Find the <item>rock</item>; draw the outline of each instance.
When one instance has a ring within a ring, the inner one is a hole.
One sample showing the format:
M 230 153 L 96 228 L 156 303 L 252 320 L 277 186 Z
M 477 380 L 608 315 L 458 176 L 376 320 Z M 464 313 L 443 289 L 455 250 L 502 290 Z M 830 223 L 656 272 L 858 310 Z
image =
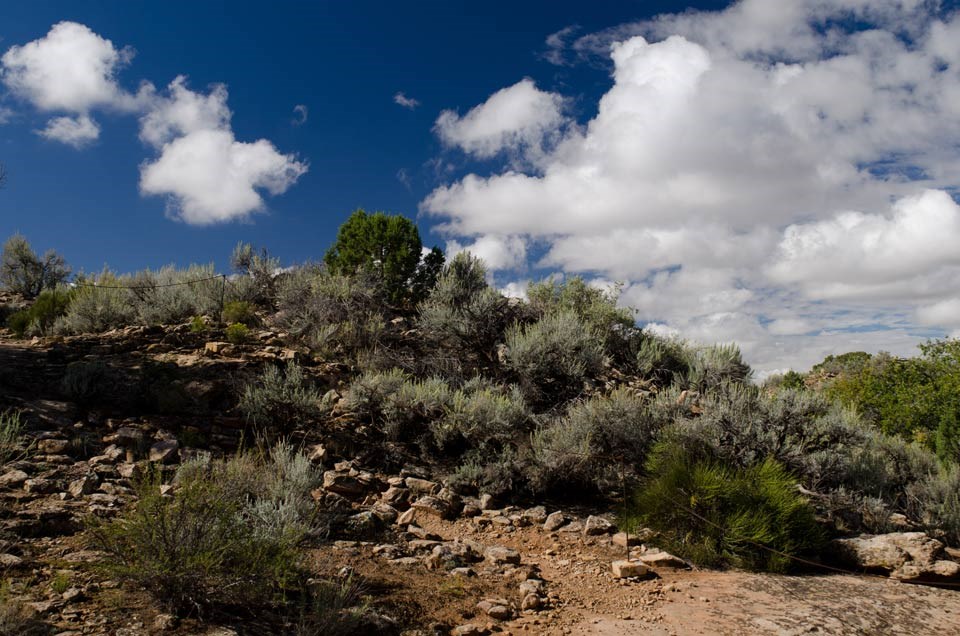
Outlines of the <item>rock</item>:
M 485 599 L 480 602 L 476 606 L 478 610 L 497 620 L 509 620 L 513 615 L 513 611 L 510 609 L 508 601 L 504 599 Z
M 550 532 L 555 531 L 567 523 L 568 520 L 562 511 L 557 511 L 547 516 L 543 525 L 544 530 Z
M 165 464 L 175 463 L 178 459 L 179 441 L 175 440 L 163 440 L 152 445 L 149 450 L 149 461 Z
M 417 495 L 433 495 L 440 491 L 440 485 L 435 482 L 415 477 L 407 477 L 405 480 L 406 487 L 412 492 Z
M 450 508 L 448 502 L 433 496 L 423 496 L 411 504 L 411 509 L 429 514 L 437 517 L 444 518 L 448 516 Z
M 380 519 L 385 524 L 391 524 L 395 522 L 399 515 L 398 511 L 392 506 L 382 503 L 378 503 L 373 506 L 370 511 Z
M 618 532 L 612 536 L 612 544 L 625 548 L 640 545 L 641 542 L 638 536 L 631 534 L 629 535 L 624 532 Z
M 655 569 L 688 569 L 689 565 L 682 559 L 664 551 L 654 551 L 641 554 L 636 558 L 649 567 Z
M 583 526 L 583 531 L 585 535 L 592 536 L 607 534 L 612 532 L 615 530 L 615 526 L 605 518 L 597 516 L 589 516 Z
M 153 625 L 153 629 L 156 631 L 171 631 L 176 627 L 177 623 L 176 617 L 171 614 L 158 614 L 155 619 Z
M 229 343 L 220 341 L 214 341 L 210 342 L 206 342 L 204 348 L 204 355 L 227 355 L 227 351 L 233 350 L 233 346 Z
M 455 627 L 451 632 L 451 636 L 488 636 L 490 633 L 486 627 L 471 623 L 466 624 Z
M 583 523 L 579 521 L 573 521 L 568 524 L 560 528 L 558 532 L 571 533 L 581 533 L 583 529 Z
M 374 534 L 382 528 L 383 522 L 373 511 L 368 510 L 353 515 L 346 520 L 345 525 L 345 529 L 350 535 L 367 536 Z
M 16 488 L 22 486 L 29 477 L 27 473 L 21 470 L 12 470 L 0 476 L 0 488 Z
M 960 567 L 955 562 L 948 560 L 944 544 L 922 532 L 904 532 L 879 535 L 861 535 L 856 537 L 834 540 L 831 544 L 831 552 L 842 564 L 869 571 L 879 571 L 902 580 L 934 580 L 951 579 L 960 577 Z
M 393 486 L 391 486 L 383 493 L 382 498 L 383 502 L 393 507 L 404 506 L 407 502 L 410 495 L 410 489 Z
M 77 587 L 71 587 L 62 593 L 61 597 L 65 602 L 70 603 L 79 601 L 84 599 L 84 595 L 81 589 Z
M 542 595 L 545 593 L 545 582 L 538 579 L 527 579 L 520 584 L 519 589 L 520 595 L 524 597 L 529 594 Z
M 481 514 L 481 510 L 478 505 L 468 502 L 463 507 L 461 512 L 461 516 L 466 517 L 476 517 Z
M 0 554 L 0 567 L 7 568 L 15 568 L 19 566 L 23 563 L 23 559 L 12 554 Z
M 67 489 L 74 498 L 79 498 L 85 495 L 91 494 L 96 491 L 100 484 L 100 480 L 96 473 L 90 473 L 78 479 L 71 482 Z
M 541 605 L 541 598 L 534 593 L 529 594 L 525 595 L 521 603 L 521 610 L 536 610 L 540 609 Z
M 326 471 L 324 474 L 323 488 L 329 491 L 348 498 L 355 498 L 364 494 L 365 489 L 361 482 L 354 477 L 334 471 Z
M 401 514 L 397 519 L 396 524 L 402 526 L 407 526 L 411 524 L 415 519 L 416 511 L 414 508 L 410 508 Z
M 312 463 L 320 464 L 326 461 L 329 457 L 329 453 L 326 447 L 322 444 L 316 444 L 312 449 L 309 455 L 309 461 Z
M 495 509 L 495 501 L 493 496 L 487 493 L 482 493 L 479 498 L 479 508 L 483 511 Z
M 37 478 L 35 479 L 28 479 L 23 482 L 23 488 L 27 493 L 40 494 L 49 494 L 54 492 L 57 490 L 57 486 L 54 481 L 46 479 Z
M 620 560 L 612 563 L 612 571 L 615 578 L 641 577 L 646 575 L 648 571 L 648 567 L 637 561 Z
M 532 524 L 543 524 L 548 517 L 545 506 L 536 506 L 526 510 L 522 513 L 521 517 Z
M 136 480 L 141 476 L 142 472 L 139 465 L 135 463 L 122 463 L 117 465 L 117 473 L 123 478 L 132 480 Z
M 40 453 L 48 455 L 57 455 L 64 454 L 70 445 L 69 440 L 61 439 L 42 439 L 37 442 L 37 448 Z
M 484 553 L 485 558 L 495 564 L 511 564 L 518 565 L 522 559 L 518 551 L 500 546 L 494 546 L 486 549 Z

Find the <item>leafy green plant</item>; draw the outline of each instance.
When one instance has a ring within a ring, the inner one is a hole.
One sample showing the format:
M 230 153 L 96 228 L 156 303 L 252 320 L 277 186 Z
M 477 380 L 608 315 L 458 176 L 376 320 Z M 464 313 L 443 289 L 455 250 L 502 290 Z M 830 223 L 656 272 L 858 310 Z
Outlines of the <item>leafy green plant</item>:
M 194 316 L 190 324 L 190 329 L 191 333 L 205 333 L 208 329 L 206 322 L 202 316 Z
M 227 326 L 225 333 L 227 341 L 233 344 L 243 344 L 249 341 L 250 337 L 250 330 L 245 324 L 239 323 L 234 323 Z
M 0 412 L 0 466 L 23 455 L 26 452 L 22 448 L 24 427 L 21 421 L 19 412 L 15 411 L 9 411 L 5 412 Z
M 266 367 L 257 381 L 246 386 L 241 396 L 238 407 L 251 422 L 262 428 L 283 431 L 289 431 L 309 421 L 318 415 L 321 396 L 319 392 L 310 386 L 301 366 L 292 362 L 284 368 L 273 366 Z
M 562 311 L 555 314 L 548 314 L 535 323 L 527 326 L 516 325 L 507 334 L 507 348 L 506 365 L 518 379 L 518 383 L 527 401 L 540 408 L 547 408 L 581 393 L 586 379 L 598 373 L 603 365 L 602 340 L 593 327 L 582 322 L 572 311 Z
M 47 289 L 39 293 L 32 305 L 7 317 L 7 326 L 19 337 L 26 335 L 43 335 L 50 331 L 58 319 L 65 315 L 70 305 L 75 291 L 68 289 Z
M 697 450 L 667 441 L 655 446 L 647 465 L 650 480 L 636 492 L 633 502 L 633 517 L 662 534 L 669 550 L 703 565 L 733 565 L 750 569 L 783 572 L 795 566 L 791 557 L 814 554 L 821 548 L 825 535 L 815 519 L 813 509 L 799 492 L 794 478 L 777 462 L 769 459 L 743 469 L 720 462 Z
M 562 490 L 572 488 L 593 491 L 603 491 L 618 484 L 622 471 L 628 476 L 632 476 L 636 467 L 642 465 L 658 431 L 664 424 L 641 398 L 624 389 L 619 389 L 608 395 L 599 395 L 573 405 L 563 419 L 545 422 L 532 436 L 532 449 L 538 468 L 536 475 L 540 489 Z
M 202 614 L 213 606 L 224 604 L 257 607 L 274 604 L 285 591 L 301 589 L 303 579 L 297 547 L 312 529 L 314 519 L 309 490 L 318 483 L 318 474 L 305 458 L 295 453 L 290 446 L 275 446 L 268 460 L 245 452 L 227 461 L 195 460 L 183 464 L 176 475 L 174 497 L 161 496 L 159 472 L 151 473 L 138 487 L 138 502 L 127 512 L 113 521 L 96 523 L 90 529 L 94 545 L 108 554 L 104 566 L 109 574 L 143 587 L 161 602 L 180 614 Z
M 253 304 L 247 301 L 238 301 L 227 302 L 224 307 L 222 315 L 224 323 L 233 324 L 242 324 L 248 327 L 255 326 L 258 321 Z

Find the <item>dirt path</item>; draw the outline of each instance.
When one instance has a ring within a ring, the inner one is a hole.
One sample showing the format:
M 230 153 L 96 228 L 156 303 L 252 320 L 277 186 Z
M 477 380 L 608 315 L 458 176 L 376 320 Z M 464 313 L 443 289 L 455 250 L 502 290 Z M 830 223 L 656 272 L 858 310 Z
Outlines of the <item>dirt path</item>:
M 538 527 L 519 528 L 509 532 L 476 526 L 470 519 L 452 523 L 429 519 L 421 521 L 428 530 L 448 539 L 458 538 L 511 547 L 521 552 L 523 565 L 537 567 L 555 601 L 550 609 L 536 613 L 527 613 L 501 627 L 511 633 L 560 634 L 589 634 L 598 636 L 751 634 L 784 636 L 804 634 L 883 635 L 960 634 L 960 591 L 907 584 L 881 578 L 840 575 L 785 576 L 736 572 L 661 570 L 657 578 L 633 582 L 612 578 L 610 562 L 623 557 L 624 549 L 613 545 L 608 536 L 585 537 L 580 533 L 547 533 Z M 476 616 L 462 616 L 460 622 L 489 623 Z

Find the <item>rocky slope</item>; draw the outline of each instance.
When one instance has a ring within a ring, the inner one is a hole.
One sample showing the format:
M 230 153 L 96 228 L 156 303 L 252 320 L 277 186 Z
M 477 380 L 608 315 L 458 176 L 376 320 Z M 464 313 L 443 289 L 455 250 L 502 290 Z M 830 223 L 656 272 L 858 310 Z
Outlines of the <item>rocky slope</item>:
M 960 629 L 960 567 L 940 543 L 919 533 L 852 540 L 837 545 L 849 569 L 872 571 L 871 577 L 814 573 L 793 577 L 699 570 L 656 548 L 656 537 L 646 531 L 630 536 L 618 532 L 606 510 L 568 510 L 544 503 L 519 507 L 486 496 L 466 497 L 452 491 L 422 466 L 390 471 L 370 460 L 371 451 L 332 437 L 307 446 L 311 459 L 325 469 L 322 487 L 313 492 L 317 504 L 341 519 L 332 539 L 309 550 L 309 561 L 318 576 L 341 577 L 354 573 L 365 584 L 377 618 L 371 633 L 437 634 L 650 634 L 951 633 Z M 0 335 L 0 409 L 17 408 L 30 428 L 30 449 L 0 468 L 0 569 L 4 598 L 21 601 L 59 634 L 284 634 L 284 625 L 276 616 L 220 615 L 211 624 L 176 620 L 154 607 L 145 595 L 105 578 L 94 566 L 101 557 L 85 539 L 90 518 L 110 518 L 133 500 L 133 481 L 149 465 L 160 465 L 169 474 L 201 448 L 227 454 L 240 443 L 245 423 L 232 412 L 238 385 L 268 362 L 298 358 L 303 353 L 285 346 L 281 334 L 262 331 L 251 345 L 228 345 L 182 326 L 124 329 L 94 337 L 20 341 Z M 71 364 L 101 361 L 109 373 L 111 391 L 88 400 L 63 384 Z M 342 368 L 305 362 L 311 375 L 325 388 L 338 390 Z M 945 587 L 908 585 L 903 581 L 932 581 Z

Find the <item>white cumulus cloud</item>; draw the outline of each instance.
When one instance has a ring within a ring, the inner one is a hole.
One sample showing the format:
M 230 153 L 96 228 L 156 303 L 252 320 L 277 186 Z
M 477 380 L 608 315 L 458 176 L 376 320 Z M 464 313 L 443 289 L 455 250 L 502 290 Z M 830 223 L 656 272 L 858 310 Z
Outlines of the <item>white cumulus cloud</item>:
M 43 129 L 36 131 L 39 135 L 45 138 L 67 144 L 76 148 L 81 148 L 98 139 L 100 131 L 99 125 L 86 115 L 75 117 L 64 116 L 51 119 Z
M 232 128 L 227 89 L 223 84 L 214 84 L 207 93 L 191 91 L 184 76 L 177 76 L 164 91 L 158 91 L 151 82 L 142 81 L 134 94 L 120 87 L 116 74 L 131 62 L 133 49 L 115 47 L 113 43 L 82 24 L 66 21 L 55 24 L 45 36 L 23 45 L 11 46 L 0 58 L 0 77 L 11 93 L 44 112 L 62 112 L 68 114 L 54 117 L 36 134 L 80 149 L 99 138 L 100 127 L 90 114 L 98 109 L 140 116 L 140 139 L 158 155 L 141 164 L 140 191 L 145 195 L 167 195 L 169 215 L 189 223 L 202 225 L 246 218 L 265 209 L 262 191 L 275 195 L 287 191 L 307 170 L 307 164 L 291 154 L 282 154 L 266 138 L 251 142 L 238 141 Z M 306 120 L 306 106 L 295 107 L 301 123 Z M 5 109 L 0 116 L 7 119 Z
M 398 92 L 394 94 L 393 99 L 394 103 L 409 110 L 415 110 L 420 105 L 420 101 L 414 98 L 406 96 L 403 92 Z
M 612 81 L 589 122 L 564 122 L 561 95 L 537 89 L 531 79 L 503 89 L 462 117 L 446 110 L 435 126 L 442 141 L 482 160 L 528 144 L 541 151 L 525 168 L 506 155 L 502 167 L 486 174 L 467 174 L 434 190 L 420 205 L 452 243 L 480 236 L 518 237 L 545 247 L 532 265 L 624 281 L 623 303 L 637 307 L 641 319 L 704 341 L 736 340 L 759 369 L 803 368 L 832 352 L 861 347 L 904 353 L 932 334 L 930 326 L 953 327 L 943 316 L 960 291 L 960 210 L 951 194 L 960 187 L 960 16 L 928 3 L 885 0 L 743 0 L 722 11 L 672 14 L 575 38 L 569 29 L 550 38 L 551 59 L 559 63 L 602 54 L 612 66 Z
M 140 189 L 145 195 L 169 195 L 168 214 L 189 224 L 203 225 L 246 219 L 265 208 L 260 189 L 275 195 L 283 193 L 307 172 L 307 165 L 293 155 L 281 153 L 265 138 L 252 143 L 237 141 L 230 125 L 227 89 L 222 85 L 215 85 L 207 95 L 189 90 L 183 77 L 179 77 L 170 85 L 166 96 L 158 96 L 152 108 L 141 120 L 141 139 L 157 148 L 161 154 L 156 160 L 145 162 L 141 167 Z
M 526 259 L 526 245 L 522 237 L 510 236 L 485 235 L 476 238 L 472 243 L 463 244 L 455 240 L 448 241 L 446 245 L 447 259 L 451 259 L 460 252 L 468 252 L 484 261 L 489 270 L 507 270 L 521 268 Z
M 544 139 L 559 128 L 565 121 L 563 113 L 563 98 L 556 94 L 538 90 L 531 79 L 525 79 L 513 85 L 495 92 L 483 103 L 473 108 L 462 116 L 451 110 L 443 110 L 435 122 L 434 129 L 445 145 L 458 148 L 478 158 L 489 158 L 503 151 L 539 151 Z

